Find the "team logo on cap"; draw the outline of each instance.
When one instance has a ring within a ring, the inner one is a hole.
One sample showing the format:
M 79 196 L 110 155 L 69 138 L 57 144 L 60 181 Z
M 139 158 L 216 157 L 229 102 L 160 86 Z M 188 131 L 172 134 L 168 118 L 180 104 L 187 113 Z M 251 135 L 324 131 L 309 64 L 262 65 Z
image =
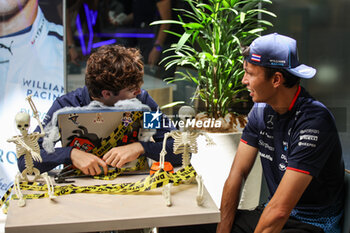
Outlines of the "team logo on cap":
M 261 55 L 253 54 L 252 53 L 251 60 L 253 61 L 260 62 L 261 60 Z

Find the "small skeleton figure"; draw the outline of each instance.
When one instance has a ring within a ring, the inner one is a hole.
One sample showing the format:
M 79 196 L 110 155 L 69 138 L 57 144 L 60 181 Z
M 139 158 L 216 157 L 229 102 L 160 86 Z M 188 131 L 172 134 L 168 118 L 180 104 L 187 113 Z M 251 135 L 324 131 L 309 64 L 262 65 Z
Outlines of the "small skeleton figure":
M 214 143 L 210 137 L 205 133 L 192 130 L 188 129 L 185 127 L 180 131 L 172 131 L 164 135 L 163 145 L 162 150 L 160 154 L 160 168 L 164 168 L 164 158 L 167 152 L 165 148 L 167 139 L 171 136 L 174 140 L 173 148 L 174 154 L 182 154 L 182 167 L 184 168 L 190 164 L 190 154 L 199 152 L 198 151 L 197 138 L 201 135 L 205 136 L 206 138 L 207 145 L 213 145 Z M 187 106 L 183 106 L 185 107 L 181 107 L 179 111 L 180 119 L 185 122 L 195 116 L 195 112 L 192 107 Z M 203 205 L 203 182 L 202 177 L 197 175 L 196 179 L 198 184 L 197 205 Z M 167 199 L 168 204 L 170 200 L 170 193 L 164 197 Z
M 193 108 L 188 106 L 184 106 L 180 108 L 179 113 L 180 119 L 185 122 L 185 127 L 181 128 L 180 131 L 171 131 L 170 133 L 166 133 L 163 142 L 163 146 L 162 151 L 166 153 L 165 148 L 166 140 L 171 136 L 174 140 L 174 144 L 173 146 L 174 154 L 182 154 L 183 158 L 182 166 L 185 167 L 190 164 L 190 153 L 197 153 L 198 151 L 197 138 L 201 135 L 205 136 L 206 138 L 207 145 L 213 145 L 214 143 L 210 137 L 205 133 L 188 129 L 186 126 L 186 122 L 194 118 L 195 116 L 195 112 Z
M 30 115 L 24 112 L 20 112 L 16 114 L 15 119 L 17 125 L 17 129 L 20 131 L 21 135 L 15 136 L 7 140 L 8 142 L 12 142 L 16 144 L 16 148 L 17 158 L 21 156 L 25 156 L 25 164 L 26 168 L 20 174 L 20 172 L 16 175 L 14 188 L 15 192 L 19 199 L 18 206 L 24 206 L 25 202 L 22 194 L 20 190 L 20 181 L 29 181 L 27 175 L 35 175 L 34 179 L 31 181 L 34 182 L 39 178 L 43 178 L 47 184 L 48 192 L 50 199 L 57 198 L 54 195 L 54 190 L 52 182 L 47 173 L 40 174 L 40 171 L 34 167 L 33 160 L 38 162 L 42 162 L 42 159 L 40 155 L 40 149 L 37 140 L 45 135 L 42 125 L 39 118 L 38 112 L 30 96 L 29 95 L 26 99 L 29 103 L 33 111 L 34 117 L 37 120 L 41 130 L 41 133 L 37 132 L 34 132 L 30 134 L 28 132 L 30 125 Z

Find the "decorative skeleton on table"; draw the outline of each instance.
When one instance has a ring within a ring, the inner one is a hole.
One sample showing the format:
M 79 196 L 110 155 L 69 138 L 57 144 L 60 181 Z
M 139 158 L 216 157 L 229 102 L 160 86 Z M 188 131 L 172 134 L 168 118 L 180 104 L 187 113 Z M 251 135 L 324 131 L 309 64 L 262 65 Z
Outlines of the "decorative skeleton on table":
M 38 162 L 42 162 L 42 159 L 40 155 L 40 149 L 37 140 L 45 135 L 44 130 L 39 118 L 38 112 L 30 96 L 26 98 L 33 112 L 33 116 L 38 122 L 41 132 L 34 132 L 30 134 L 28 132 L 30 125 L 30 115 L 25 112 L 20 112 L 16 114 L 15 119 L 17 127 L 21 134 L 22 135 L 15 136 L 7 140 L 8 142 L 12 142 L 16 144 L 16 148 L 17 158 L 24 156 L 25 160 L 25 169 L 20 173 L 19 171 L 15 178 L 14 190 L 19 199 L 18 206 L 24 206 L 25 202 L 22 194 L 20 190 L 20 181 L 29 181 L 27 175 L 33 175 L 35 176 L 32 182 L 34 182 L 40 178 L 44 179 L 47 185 L 49 198 L 52 199 L 57 197 L 54 194 L 54 190 L 52 182 L 47 173 L 40 174 L 40 171 L 34 167 L 33 160 Z
M 192 130 L 185 127 L 177 131 L 172 131 L 168 133 L 165 133 L 164 137 L 162 150 L 160 154 L 160 168 L 163 169 L 164 167 L 164 161 L 166 153 L 166 142 L 169 137 L 172 137 L 174 140 L 173 148 L 174 154 L 182 154 L 182 167 L 184 168 L 190 164 L 190 153 L 198 153 L 197 138 L 201 135 L 205 136 L 206 138 L 207 145 L 213 145 L 214 143 L 210 137 L 205 133 Z M 180 119 L 186 123 L 187 120 L 190 120 L 195 117 L 195 112 L 193 108 L 188 106 L 184 106 L 180 108 L 179 113 Z M 198 189 L 196 201 L 198 206 L 201 206 L 203 203 L 203 181 L 201 176 L 197 174 L 196 178 L 198 185 Z M 167 206 L 171 206 L 171 198 L 170 191 L 171 185 L 170 183 L 164 186 L 163 193 L 164 198 L 165 196 Z

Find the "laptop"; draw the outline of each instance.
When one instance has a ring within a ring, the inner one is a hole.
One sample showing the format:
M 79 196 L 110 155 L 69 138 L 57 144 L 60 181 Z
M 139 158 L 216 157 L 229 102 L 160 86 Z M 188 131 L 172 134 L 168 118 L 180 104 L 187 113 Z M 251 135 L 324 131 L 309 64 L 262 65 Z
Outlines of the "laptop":
M 119 111 L 110 109 L 77 110 L 72 109 L 63 113 L 59 113 L 57 117 L 59 130 L 60 132 L 62 147 L 71 146 L 80 150 L 94 154 L 99 157 L 101 157 L 111 149 L 115 147 L 138 141 L 138 136 L 142 127 L 143 113 L 142 111 L 130 111 L 123 110 Z M 125 165 L 124 167 L 132 167 L 136 165 L 137 159 Z

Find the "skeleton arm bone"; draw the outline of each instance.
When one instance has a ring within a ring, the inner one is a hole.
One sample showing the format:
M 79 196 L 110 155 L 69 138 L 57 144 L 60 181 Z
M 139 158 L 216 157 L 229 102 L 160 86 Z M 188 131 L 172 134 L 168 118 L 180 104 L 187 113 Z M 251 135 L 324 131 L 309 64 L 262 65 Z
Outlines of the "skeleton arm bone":
M 45 135 L 44 128 L 43 127 L 40 120 L 38 115 L 33 117 L 37 120 L 37 121 L 40 128 L 40 132 L 38 136 L 38 138 L 46 136 Z
M 215 142 L 205 133 L 202 132 L 198 134 L 201 135 L 205 136 L 206 140 L 208 146 L 215 145 Z
M 7 142 L 10 142 L 8 143 L 12 142 L 16 142 L 17 140 L 16 141 L 17 136 L 15 136 L 9 139 L 7 139 Z
M 163 142 L 162 149 L 160 153 L 159 164 L 160 164 L 160 168 L 163 169 L 164 169 L 164 166 L 165 156 L 167 153 L 165 147 L 166 149 L 166 143 L 168 138 L 171 137 L 171 132 L 167 132 L 169 133 L 165 133 L 164 136 Z
M 17 144 L 21 146 L 25 149 L 30 152 L 34 160 L 40 162 L 42 161 L 42 159 L 39 153 L 36 152 L 21 139 L 21 138 L 17 136 L 15 137 L 11 138 L 13 139 L 8 139 L 8 141 L 11 140 L 11 142 L 15 142 L 15 144 Z
M 42 137 L 45 135 L 44 129 L 39 118 L 39 115 L 35 105 L 33 101 L 32 100 L 32 95 L 30 95 L 26 97 L 26 99 L 28 102 L 33 112 L 33 116 L 37 121 L 40 128 L 40 134 L 37 136 Z

